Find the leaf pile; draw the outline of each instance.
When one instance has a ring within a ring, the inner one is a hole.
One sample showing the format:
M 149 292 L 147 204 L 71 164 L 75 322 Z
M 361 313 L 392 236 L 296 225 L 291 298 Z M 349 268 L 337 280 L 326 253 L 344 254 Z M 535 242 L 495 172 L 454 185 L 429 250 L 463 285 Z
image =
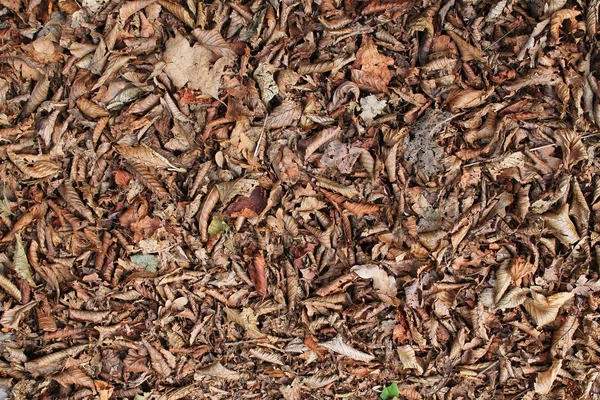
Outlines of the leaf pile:
M 171 0 L 0 0 L 0 325 L 0 392 L 16 399 L 117 399 L 342 398 L 471 399 L 595 398 L 600 396 L 598 308 L 600 304 L 600 184 L 597 135 L 600 124 L 598 1 L 280 0 L 187 1 Z

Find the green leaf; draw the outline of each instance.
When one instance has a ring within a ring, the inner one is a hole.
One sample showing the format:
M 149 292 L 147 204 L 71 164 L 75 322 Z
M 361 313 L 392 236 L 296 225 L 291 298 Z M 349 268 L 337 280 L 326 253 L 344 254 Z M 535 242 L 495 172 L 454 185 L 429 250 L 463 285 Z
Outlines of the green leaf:
M 131 261 L 135 264 L 145 268 L 145 272 L 156 272 L 159 266 L 159 259 L 155 255 L 143 254 L 140 254 L 131 256 Z
M 392 384 L 384 388 L 380 395 L 381 400 L 386 400 L 395 397 L 399 396 L 399 390 L 397 385 L 395 381 Z
M 212 219 L 212 220 L 208 228 L 208 233 L 211 237 L 215 237 L 216 236 L 220 233 L 226 230 L 228 226 L 223 220 L 222 216 L 218 214 L 216 214 Z

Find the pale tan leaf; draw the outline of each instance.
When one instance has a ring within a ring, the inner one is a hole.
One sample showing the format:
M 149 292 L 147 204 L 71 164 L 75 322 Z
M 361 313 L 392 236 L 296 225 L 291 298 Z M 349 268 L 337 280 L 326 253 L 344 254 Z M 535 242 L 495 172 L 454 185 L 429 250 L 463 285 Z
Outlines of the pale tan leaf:
M 543 395 L 550 393 L 553 384 L 561 369 L 562 365 L 562 360 L 558 359 L 553 362 L 551 367 L 546 371 L 538 373 L 534 387 L 536 393 Z
M 50 145 L 56 122 L 57 122 L 58 116 L 62 111 L 59 109 L 55 109 L 52 113 L 42 120 L 39 127 L 38 133 L 44 142 L 47 147 Z
M 257 348 L 255 349 L 250 349 L 249 351 L 250 355 L 259 359 L 266 362 L 278 365 L 284 365 L 284 363 L 281 358 L 281 357 L 276 354 L 275 353 L 260 349 L 261 348 Z
M 301 117 L 302 109 L 300 105 L 294 101 L 290 100 L 286 100 L 265 117 L 266 119 L 263 125 L 267 129 L 273 129 L 286 127 L 292 125 Z
M 60 193 L 71 208 L 73 210 L 83 217 L 89 222 L 94 222 L 94 218 L 92 213 L 90 209 L 84 205 L 80 198 L 71 181 L 66 181 L 61 188 Z
M 598 25 L 598 16 L 600 8 L 600 0 L 591 0 L 588 4 L 586 16 L 587 34 L 588 39 L 591 40 L 594 38 L 598 31 L 599 26 Z
M 506 291 L 510 285 L 511 281 L 511 275 L 509 274 L 508 261 L 505 261 L 496 271 L 495 277 L 496 279 L 496 283 L 494 287 L 494 303 L 499 303 Z
M 372 204 L 360 203 L 350 201 L 346 201 L 341 204 L 347 210 L 353 215 L 358 216 L 373 214 L 380 210 L 380 206 Z
M 110 314 L 110 311 L 92 311 L 78 310 L 70 309 L 69 312 L 69 317 L 75 320 L 87 322 L 100 323 L 106 321 L 106 317 Z
M 587 159 L 588 155 L 586 147 L 581 138 L 581 134 L 571 129 L 560 129 L 555 132 L 556 141 L 563 151 L 563 159 L 566 167 L 569 171 L 580 162 Z
M 82 96 L 77 99 L 76 104 L 80 111 L 87 117 L 94 119 L 108 116 L 109 114 L 107 110 L 103 107 L 96 103 Z
M 192 384 L 186 386 L 174 389 L 167 392 L 159 397 L 158 400 L 179 400 L 198 392 L 199 388 L 197 384 Z M 133 400 L 138 400 L 136 395 L 136 398 Z M 147 400 L 145 399 L 139 399 L 142 400 Z
M 297 377 L 292 381 L 291 385 L 283 386 L 279 389 L 285 400 L 302 400 L 302 394 L 299 377 Z
M 555 85 L 562 81 L 561 75 L 559 73 L 555 68 L 543 67 L 539 67 L 528 72 L 526 76 L 520 78 L 515 81 L 504 86 L 504 89 L 514 92 L 529 86 L 546 85 Z
M 222 182 L 216 185 L 221 202 L 226 206 L 231 200 L 237 196 L 244 196 L 248 197 L 256 187 L 258 185 L 258 181 L 254 179 L 242 178 L 226 182 Z
M 13 284 L 10 280 L 3 275 L 0 274 L 0 287 L 13 297 L 19 302 L 21 302 L 22 297 L 21 292 L 18 287 Z
M 452 112 L 457 112 L 463 109 L 467 109 L 476 107 L 484 103 L 493 92 L 493 87 L 488 90 L 482 90 L 468 89 L 464 90 L 456 89 L 450 92 L 446 101 L 449 107 Z
M 24 366 L 26 370 L 35 376 L 45 375 L 51 372 L 61 369 L 63 365 L 63 361 L 68 357 L 74 357 L 88 348 L 87 343 L 69 348 L 40 357 L 25 363 Z
M 215 206 L 219 200 L 219 191 L 217 187 L 213 187 L 209 194 L 206 197 L 203 204 L 198 216 L 199 225 L 199 229 L 201 236 L 202 241 L 205 242 L 208 240 L 208 230 L 210 215 Z
M 302 385 L 312 389 L 316 389 L 323 388 L 337 381 L 340 378 L 336 375 L 328 376 L 320 376 L 315 375 L 311 376 L 305 377 L 302 380 Z
M 584 236 L 589 228 L 590 210 L 585 197 L 581 189 L 580 185 L 574 177 L 571 185 L 572 191 L 572 199 L 570 208 L 569 213 L 573 218 L 578 229 L 582 236 Z
M 247 335 L 252 339 L 264 339 L 266 335 L 260 332 L 258 328 L 258 322 L 256 314 L 251 308 L 244 308 L 241 312 L 234 309 L 225 308 L 225 312 L 229 320 L 236 323 L 246 330 Z
M 286 279 L 286 283 L 288 306 L 290 309 L 294 309 L 296 304 L 301 295 L 301 290 L 300 288 L 298 275 L 295 268 L 288 260 L 285 264 Z
M 553 41 L 558 41 L 560 33 L 561 26 L 565 20 L 569 20 L 573 27 L 577 25 L 577 21 L 576 17 L 581 13 L 581 11 L 570 9 L 563 9 L 557 11 L 552 14 L 550 21 L 550 35 Z
M 559 309 L 565 302 L 574 297 L 573 293 L 562 292 L 553 295 L 547 298 L 540 293 L 532 292 L 532 299 L 526 299 L 523 304 L 525 308 L 536 323 L 538 328 L 554 321 L 558 314 Z
M 218 92 L 220 85 L 222 72 L 226 65 L 230 65 L 230 59 L 226 57 L 220 57 L 211 69 L 209 63 L 211 56 L 211 51 L 197 43 L 192 48 L 186 38 L 178 34 L 176 37 L 168 40 L 165 45 L 165 51 L 163 54 L 163 59 L 166 64 L 165 72 L 173 82 L 176 87 L 181 88 L 188 84 L 189 88 L 196 90 L 200 90 L 214 98 L 218 98 Z
M 158 3 L 167 10 L 180 20 L 193 29 L 196 27 L 194 21 L 191 17 L 188 11 L 183 8 L 180 4 L 174 3 L 168 0 L 158 0 Z
M 47 178 L 59 174 L 63 169 L 55 163 L 47 159 L 39 159 L 37 156 L 33 162 L 26 161 L 32 157 L 25 157 L 21 155 L 18 155 L 8 150 L 7 154 L 9 158 L 23 173 L 32 178 L 39 179 Z
M 531 291 L 526 288 L 517 288 L 512 289 L 502 297 L 502 299 L 496 303 L 495 309 L 503 310 L 516 307 L 524 303 L 527 295 Z
M 2 318 L 0 320 L 0 324 L 6 328 L 17 330 L 21 319 L 30 309 L 31 309 L 36 305 L 36 301 L 32 301 L 24 305 L 16 306 L 7 310 L 2 314 Z
M 331 190 L 340 194 L 350 199 L 356 196 L 359 196 L 360 194 L 356 188 L 352 186 L 343 185 L 319 175 L 314 175 L 317 179 L 317 183 L 323 188 Z
M 343 103 L 349 100 L 351 94 L 353 95 L 354 99 L 358 100 L 360 96 L 360 89 L 356 83 L 349 81 L 345 81 L 337 87 L 334 93 L 332 100 L 332 104 L 330 105 L 330 109 L 332 110 L 338 107 Z
M 461 55 L 461 59 L 463 62 L 476 61 L 480 61 L 483 59 L 484 55 L 483 51 L 477 48 L 469 43 L 453 31 L 448 31 L 448 34 L 456 44 L 458 48 Z
M 515 285 L 519 286 L 521 285 L 521 281 L 524 277 L 533 275 L 538 268 L 533 264 L 521 257 L 514 257 L 510 270 L 510 275 Z
M 264 256 L 260 252 L 252 258 L 252 263 L 248 267 L 250 279 L 251 279 L 255 287 L 256 291 L 259 295 L 263 297 L 267 295 L 267 283 L 266 265 Z
M 33 113 L 37 108 L 47 97 L 49 92 L 50 84 L 49 79 L 47 75 L 43 75 L 37 82 L 33 89 L 28 101 L 24 107 L 22 113 L 22 117 L 27 117 Z
M 552 333 L 552 341 L 551 354 L 555 357 L 564 358 L 569 350 L 574 344 L 573 336 L 578 328 L 579 324 L 577 316 L 567 316 L 559 328 Z
M 321 131 L 306 141 L 305 146 L 305 153 L 304 157 L 307 159 L 320 147 L 325 144 L 337 138 L 341 133 L 341 128 L 337 127 L 333 127 L 331 128 L 327 128 Z
M 237 59 L 237 54 L 231 49 L 229 45 L 217 30 L 214 29 L 210 30 L 206 30 L 196 29 L 192 31 L 193 36 L 197 39 L 199 43 L 217 55 L 223 57 L 227 57 L 231 59 Z
M 72 367 L 61 373 L 51 378 L 63 386 L 74 385 L 84 386 L 95 390 L 94 380 L 82 370 L 76 367 Z
M 36 286 L 33 278 L 32 273 L 23 242 L 20 234 L 16 232 L 15 236 L 16 240 L 13 265 L 15 270 L 21 278 L 26 280 L 32 287 Z
M 153 345 L 148 342 L 147 340 L 143 339 L 142 343 L 148 352 L 151 360 L 152 368 L 163 377 L 167 377 L 171 375 L 172 371 L 162 353 L 156 349 Z
M 356 361 L 369 362 L 373 360 L 374 356 L 360 351 L 355 349 L 343 342 L 341 335 L 337 335 L 334 339 L 326 342 L 319 343 L 319 346 L 324 347 L 334 352 L 350 358 Z
M 143 185 L 147 187 L 150 191 L 160 199 L 163 200 L 169 197 L 169 193 L 162 185 L 157 178 L 157 171 L 151 168 L 146 167 L 142 164 L 134 160 L 130 161 L 133 168 L 130 170 L 136 174 L 137 179 L 141 181 Z
M 398 390 L 400 395 L 405 397 L 408 400 L 420 400 L 424 397 L 418 392 L 418 386 L 414 385 L 400 385 Z
M 127 2 L 122 5 L 119 11 L 119 16 L 122 22 L 124 21 L 132 15 L 148 6 L 148 5 L 152 4 L 157 0 L 133 0 Z
M 408 345 L 404 345 L 397 348 L 396 350 L 404 369 L 414 369 L 417 373 L 419 375 L 423 374 L 423 369 L 421 365 L 417 361 L 415 352 L 412 346 Z
M 240 379 L 240 375 L 236 372 L 228 369 L 219 362 L 211 365 L 200 369 L 196 370 L 196 375 L 201 376 L 207 376 L 219 378 L 226 380 L 233 381 Z
M 178 172 L 186 172 L 186 169 L 174 165 L 163 156 L 145 144 L 140 144 L 142 145 L 134 147 L 126 145 L 115 145 L 114 147 L 117 152 L 130 162 L 139 163 L 147 167 L 171 170 Z
M 384 165 L 386 170 L 387 176 L 389 181 L 393 183 L 397 180 L 397 158 L 398 150 L 400 143 L 396 142 L 391 148 L 386 148 L 384 154 Z
M 566 245 L 571 245 L 580 240 L 580 238 L 574 225 L 569 216 L 568 205 L 564 203 L 559 209 L 553 212 L 548 212 L 542 215 L 541 216 L 545 225 L 553 235 Z
M 350 269 L 361 278 L 364 279 L 372 279 L 374 288 L 381 300 L 388 304 L 394 305 L 398 301 L 396 298 L 397 292 L 396 279 L 388 275 L 386 271 L 377 265 L 356 265 Z

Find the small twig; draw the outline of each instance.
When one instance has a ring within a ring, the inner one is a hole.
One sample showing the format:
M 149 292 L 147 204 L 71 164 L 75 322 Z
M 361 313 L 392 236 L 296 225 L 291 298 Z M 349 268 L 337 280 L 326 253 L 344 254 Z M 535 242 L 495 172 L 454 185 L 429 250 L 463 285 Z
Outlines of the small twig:
M 499 361 L 496 361 L 478 373 L 478 376 L 480 376 L 486 373 L 486 372 L 494 367 L 499 364 Z
M 257 157 L 259 152 L 265 130 L 266 125 L 268 117 L 268 113 L 265 117 L 265 119 L 261 132 L 259 136 L 255 150 L 253 155 L 255 159 Z
M 516 29 L 516 26 L 515 26 L 507 32 L 501 37 L 499 39 L 492 43 L 483 50 L 485 52 L 491 47 L 495 45 Z

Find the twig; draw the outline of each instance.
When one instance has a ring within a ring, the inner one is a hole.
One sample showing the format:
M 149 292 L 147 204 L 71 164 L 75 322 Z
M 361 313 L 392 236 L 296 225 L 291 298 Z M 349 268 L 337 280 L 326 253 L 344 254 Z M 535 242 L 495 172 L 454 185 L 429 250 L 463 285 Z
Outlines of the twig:
M 265 119 L 261 132 L 259 136 L 255 150 L 253 155 L 255 159 L 257 157 L 259 152 L 265 130 L 266 125 L 268 117 L 268 113 L 265 117 Z

